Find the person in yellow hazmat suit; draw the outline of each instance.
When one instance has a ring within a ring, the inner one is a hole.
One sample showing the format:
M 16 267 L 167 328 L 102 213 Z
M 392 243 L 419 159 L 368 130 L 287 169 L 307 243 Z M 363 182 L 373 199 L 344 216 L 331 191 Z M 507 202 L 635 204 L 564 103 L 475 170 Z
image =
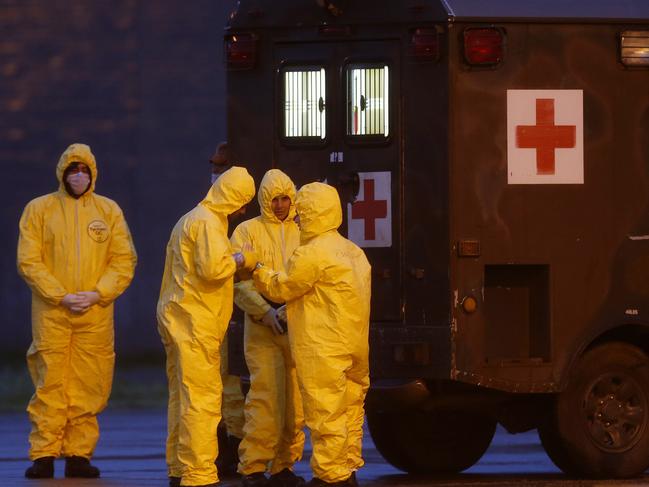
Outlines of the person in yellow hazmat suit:
M 223 388 L 222 401 L 222 420 L 217 429 L 218 447 L 218 457 L 216 461 L 217 468 L 220 477 L 236 475 L 239 460 L 238 453 L 238 447 L 243 437 L 244 415 L 244 398 L 241 388 L 241 382 L 239 377 L 230 374 L 228 368 L 228 341 L 226 336 L 223 341 L 221 347 L 221 376 Z M 232 166 L 227 142 L 220 142 L 209 160 L 211 168 L 211 185 L 215 182 L 224 172 Z
M 336 189 L 323 183 L 310 183 L 300 188 L 295 201 L 301 232 L 300 237 L 301 243 L 289 260 L 285 271 L 278 271 L 259 263 L 253 275 L 255 287 L 270 300 L 286 302 L 291 350 L 295 358 L 299 385 L 302 396 L 306 425 L 310 429 L 313 449 L 311 464 L 314 476 L 307 486 L 346 486 L 357 485 L 355 471 L 364 464 L 361 453 L 365 395 L 369 386 L 368 342 L 371 284 L 371 268 L 362 249 L 340 235 L 337 230 L 342 221 L 341 203 Z
M 94 192 L 98 173 L 95 158 L 88 145 L 76 143 L 69 146 L 60 157 L 56 170 L 59 186 L 58 191 L 37 198 L 28 203 L 21 217 L 17 257 L 18 271 L 32 290 L 32 327 L 33 341 L 27 354 L 28 367 L 36 390 L 27 409 L 32 426 L 29 455 L 34 464 L 24 473 L 27 478 L 51 478 L 54 473 L 54 458 L 62 456 L 66 457 L 65 477 L 100 477 L 99 469 L 89 463 L 99 437 L 97 415 L 105 408 L 111 391 L 114 363 L 113 302 L 128 286 L 133 278 L 137 257 L 127 225 L 121 210 L 115 202 Z
M 233 310 L 233 277 L 237 268 L 251 268 L 256 260 L 250 251 L 233 254 L 228 238 L 228 218 L 244 211 L 255 192 L 254 181 L 244 168 L 234 166 L 222 174 L 211 187 L 206 196 L 195 208 L 181 218 L 173 228 L 166 250 L 166 258 L 157 310 L 158 326 L 167 356 L 167 373 L 169 384 L 167 459 L 170 485 L 197 486 L 215 485 L 218 481 L 215 460 L 218 454 L 216 431 L 221 417 L 222 386 L 220 372 L 220 348 Z
M 234 303 L 245 312 L 244 347 L 246 361 L 250 374 L 250 389 L 246 397 L 244 436 L 240 446 L 240 458 L 239 471 L 242 475 L 241 487 L 262 487 L 267 484 L 266 471 L 270 473 L 269 487 L 296 487 L 304 484 L 304 479 L 294 474 L 292 470 L 294 464 L 301 459 L 304 442 L 304 418 L 294 362 L 291 351 L 285 322 L 281 322 L 277 310 L 285 301 L 268 301 L 255 289 L 250 274 L 247 278 L 235 283 Z M 274 269 L 284 270 L 290 257 L 300 241 L 299 229 L 294 221 L 295 186 L 289 177 L 278 169 L 270 169 L 264 176 L 259 186 L 258 197 L 261 215 L 237 225 L 231 239 L 233 250 L 239 250 L 249 247 L 253 248 L 262 261 Z

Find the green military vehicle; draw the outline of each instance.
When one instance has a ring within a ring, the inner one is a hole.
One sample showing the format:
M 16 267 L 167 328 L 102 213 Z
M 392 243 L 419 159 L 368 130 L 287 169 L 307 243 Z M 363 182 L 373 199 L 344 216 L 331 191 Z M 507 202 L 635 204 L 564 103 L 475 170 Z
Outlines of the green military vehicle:
M 649 464 L 649 2 L 593 0 L 526 2 L 510 0 L 241 0 L 226 27 L 228 141 L 236 160 L 249 167 L 257 180 L 270 166 L 285 170 L 298 185 L 322 179 L 337 187 L 345 204 L 342 232 L 363 247 L 373 267 L 371 342 L 372 387 L 366 404 L 369 427 L 376 446 L 388 462 L 410 473 L 458 472 L 474 464 L 488 448 L 498 422 L 512 433 L 538 428 L 545 450 L 560 469 L 571 474 L 594 477 L 627 477 L 641 474 Z

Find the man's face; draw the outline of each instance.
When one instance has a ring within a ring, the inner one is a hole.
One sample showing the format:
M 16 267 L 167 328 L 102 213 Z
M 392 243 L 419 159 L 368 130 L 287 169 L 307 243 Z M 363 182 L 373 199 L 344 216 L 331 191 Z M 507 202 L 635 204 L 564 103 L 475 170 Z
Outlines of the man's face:
M 67 168 L 64 173 L 64 178 L 66 183 L 66 187 L 71 194 L 78 196 L 82 195 L 88 188 L 90 184 L 91 174 L 89 167 L 85 164 L 80 162 L 72 162 Z
M 285 195 L 281 195 L 283 196 L 278 196 L 272 199 L 271 204 L 271 209 L 273 213 L 280 221 L 284 221 L 287 217 L 289 213 L 291 204 L 291 199 Z
M 228 220 L 231 222 L 235 220 L 240 216 L 241 216 L 245 215 L 246 211 L 246 205 L 245 205 L 240 208 L 232 213 L 228 215 Z

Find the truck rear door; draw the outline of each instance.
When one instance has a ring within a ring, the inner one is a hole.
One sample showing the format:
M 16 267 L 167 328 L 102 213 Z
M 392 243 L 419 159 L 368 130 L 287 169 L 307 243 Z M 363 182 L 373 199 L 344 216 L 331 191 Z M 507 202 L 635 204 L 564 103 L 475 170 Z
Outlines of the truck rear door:
M 401 141 L 398 103 L 400 63 L 398 41 L 379 40 L 372 41 L 276 43 L 274 47 L 276 133 L 273 151 L 274 165 L 291 176 L 298 187 L 314 180 L 326 181 L 337 187 L 343 201 L 343 224 L 339 231 L 364 249 L 373 267 L 372 321 L 402 321 L 403 297 L 402 286 L 403 278 L 400 251 L 402 246 Z

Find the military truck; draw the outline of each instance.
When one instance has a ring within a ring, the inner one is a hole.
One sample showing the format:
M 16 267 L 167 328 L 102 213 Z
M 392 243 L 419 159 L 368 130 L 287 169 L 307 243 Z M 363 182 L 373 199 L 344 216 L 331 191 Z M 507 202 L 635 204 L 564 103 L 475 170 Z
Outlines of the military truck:
M 337 187 L 345 206 L 342 233 L 363 247 L 373 267 L 371 334 L 371 389 L 367 402 L 367 420 L 375 445 L 388 462 L 405 471 L 421 473 L 457 472 L 472 466 L 488 448 L 498 422 L 512 434 L 537 428 L 547 453 L 558 467 L 569 474 L 593 477 L 631 477 L 649 467 L 649 3 L 644 0 L 515 1 L 511 0 L 241 0 L 229 20 L 225 35 L 228 139 L 236 159 L 251 169 L 257 180 L 271 166 L 285 170 L 298 185 L 322 179 Z

